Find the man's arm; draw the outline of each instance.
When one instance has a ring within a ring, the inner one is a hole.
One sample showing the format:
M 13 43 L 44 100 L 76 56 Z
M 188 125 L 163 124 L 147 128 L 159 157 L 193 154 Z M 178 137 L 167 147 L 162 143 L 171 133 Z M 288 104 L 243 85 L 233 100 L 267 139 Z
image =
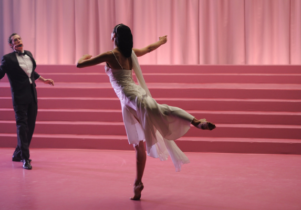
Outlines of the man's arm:
M 159 37 L 159 41 L 156 42 L 150 45 L 149 45 L 146 47 L 139 49 L 133 49 L 133 50 L 135 53 L 137 57 L 143 56 L 144 55 L 156 49 L 167 42 L 167 36 L 162 36 L 164 37 Z
M 54 81 L 51 79 L 46 79 L 41 76 L 36 72 L 34 70 L 34 79 L 37 80 L 38 79 L 43 82 L 47 84 L 49 84 L 53 86 L 54 86 Z
M 38 79 L 46 84 L 50 84 L 50 85 L 54 86 L 54 81 L 51 79 L 46 79 L 41 76 L 39 76 Z
M 5 71 L 7 64 L 7 62 L 4 58 L 3 56 L 0 67 L 0 79 L 2 79 L 5 75 Z
M 36 80 L 38 79 L 47 84 L 49 84 L 53 86 L 54 86 L 54 81 L 51 79 L 46 79 L 41 76 L 36 72 L 34 71 L 33 75 L 34 73 L 34 79 Z M 30 51 L 26 51 L 32 59 L 33 59 L 33 57 Z
M 37 80 L 38 79 L 43 82 L 47 84 L 49 84 L 53 86 L 54 86 L 54 81 L 51 79 L 46 79 L 41 76 L 36 72 L 34 72 L 34 79 Z
M 4 69 L 3 71 L 1 65 L 0 68 L 0 81 L 5 75 Z
M 36 80 L 40 78 L 40 75 L 36 72 L 34 72 L 34 79 Z

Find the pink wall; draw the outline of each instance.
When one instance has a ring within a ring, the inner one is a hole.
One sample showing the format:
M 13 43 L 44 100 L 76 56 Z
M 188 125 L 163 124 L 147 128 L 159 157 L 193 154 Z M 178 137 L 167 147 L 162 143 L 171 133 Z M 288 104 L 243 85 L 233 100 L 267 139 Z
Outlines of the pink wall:
M 134 40 L 134 47 L 143 47 L 157 40 L 159 36 L 168 35 L 168 43 L 156 51 L 140 59 L 140 64 L 262 64 L 301 64 L 301 0 L 295 0 L 147 0 L 31 0 L 0 0 L 0 56 L 11 51 L 7 42 L 7 38 L 11 33 L 16 32 L 22 36 L 26 49 L 31 50 L 39 64 L 74 64 L 81 55 L 88 53 L 94 55 L 113 49 L 110 40 L 110 34 L 114 26 L 119 23 L 128 24 L 132 29 Z

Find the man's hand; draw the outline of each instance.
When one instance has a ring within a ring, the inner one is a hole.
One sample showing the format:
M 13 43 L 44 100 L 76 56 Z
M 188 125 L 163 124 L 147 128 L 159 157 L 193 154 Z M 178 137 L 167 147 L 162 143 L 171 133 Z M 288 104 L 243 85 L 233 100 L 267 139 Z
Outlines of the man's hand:
M 54 86 L 54 81 L 51 79 L 45 79 L 43 82 L 50 85 Z
M 54 86 L 54 81 L 51 79 L 45 79 L 41 76 L 40 75 L 39 80 L 40 80 L 46 84 L 50 84 L 50 85 Z

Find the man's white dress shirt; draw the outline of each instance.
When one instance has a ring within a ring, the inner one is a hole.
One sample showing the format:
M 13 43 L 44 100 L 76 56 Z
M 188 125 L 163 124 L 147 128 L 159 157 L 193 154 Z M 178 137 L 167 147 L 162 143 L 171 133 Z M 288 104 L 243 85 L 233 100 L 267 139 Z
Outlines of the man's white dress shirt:
M 32 84 L 31 76 L 33 68 L 33 63 L 31 59 L 27 54 L 23 55 L 18 55 L 18 53 L 16 53 L 16 55 L 19 65 L 27 75 L 28 75 L 30 84 Z M 21 52 L 24 53 L 24 52 L 25 51 Z

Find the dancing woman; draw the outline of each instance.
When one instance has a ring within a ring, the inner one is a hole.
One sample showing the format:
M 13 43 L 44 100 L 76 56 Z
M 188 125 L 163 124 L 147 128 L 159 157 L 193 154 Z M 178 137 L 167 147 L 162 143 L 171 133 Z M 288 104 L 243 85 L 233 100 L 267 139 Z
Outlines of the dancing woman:
M 136 167 L 136 177 L 134 185 L 134 196 L 131 200 L 140 200 L 141 192 L 144 187 L 142 182 L 142 178 L 146 161 L 146 156 L 143 141 L 146 142 L 147 155 L 164 161 L 170 155 L 176 170 L 179 171 L 182 164 L 188 163 L 189 161 L 185 154 L 178 148 L 174 141 L 184 135 L 190 128 L 190 123 L 197 128 L 205 130 L 212 130 L 216 126 L 212 123 L 208 122 L 204 119 L 199 120 L 180 108 L 159 104 L 153 99 L 145 82 L 136 56 L 142 56 L 156 49 L 167 42 L 167 36 L 160 37 L 158 41 L 142 49 L 133 49 L 133 40 L 131 31 L 129 27 L 123 24 L 119 24 L 115 26 L 110 38 L 114 43 L 114 49 L 94 57 L 90 55 L 85 55 L 79 59 L 77 66 L 79 68 L 95 65 L 106 61 L 105 70 L 109 77 L 112 86 L 116 94 L 121 102 L 123 119 L 129 143 L 133 145 L 136 151 L 136 156 L 137 160 Z M 132 68 L 137 78 L 139 85 L 134 82 L 132 78 Z

